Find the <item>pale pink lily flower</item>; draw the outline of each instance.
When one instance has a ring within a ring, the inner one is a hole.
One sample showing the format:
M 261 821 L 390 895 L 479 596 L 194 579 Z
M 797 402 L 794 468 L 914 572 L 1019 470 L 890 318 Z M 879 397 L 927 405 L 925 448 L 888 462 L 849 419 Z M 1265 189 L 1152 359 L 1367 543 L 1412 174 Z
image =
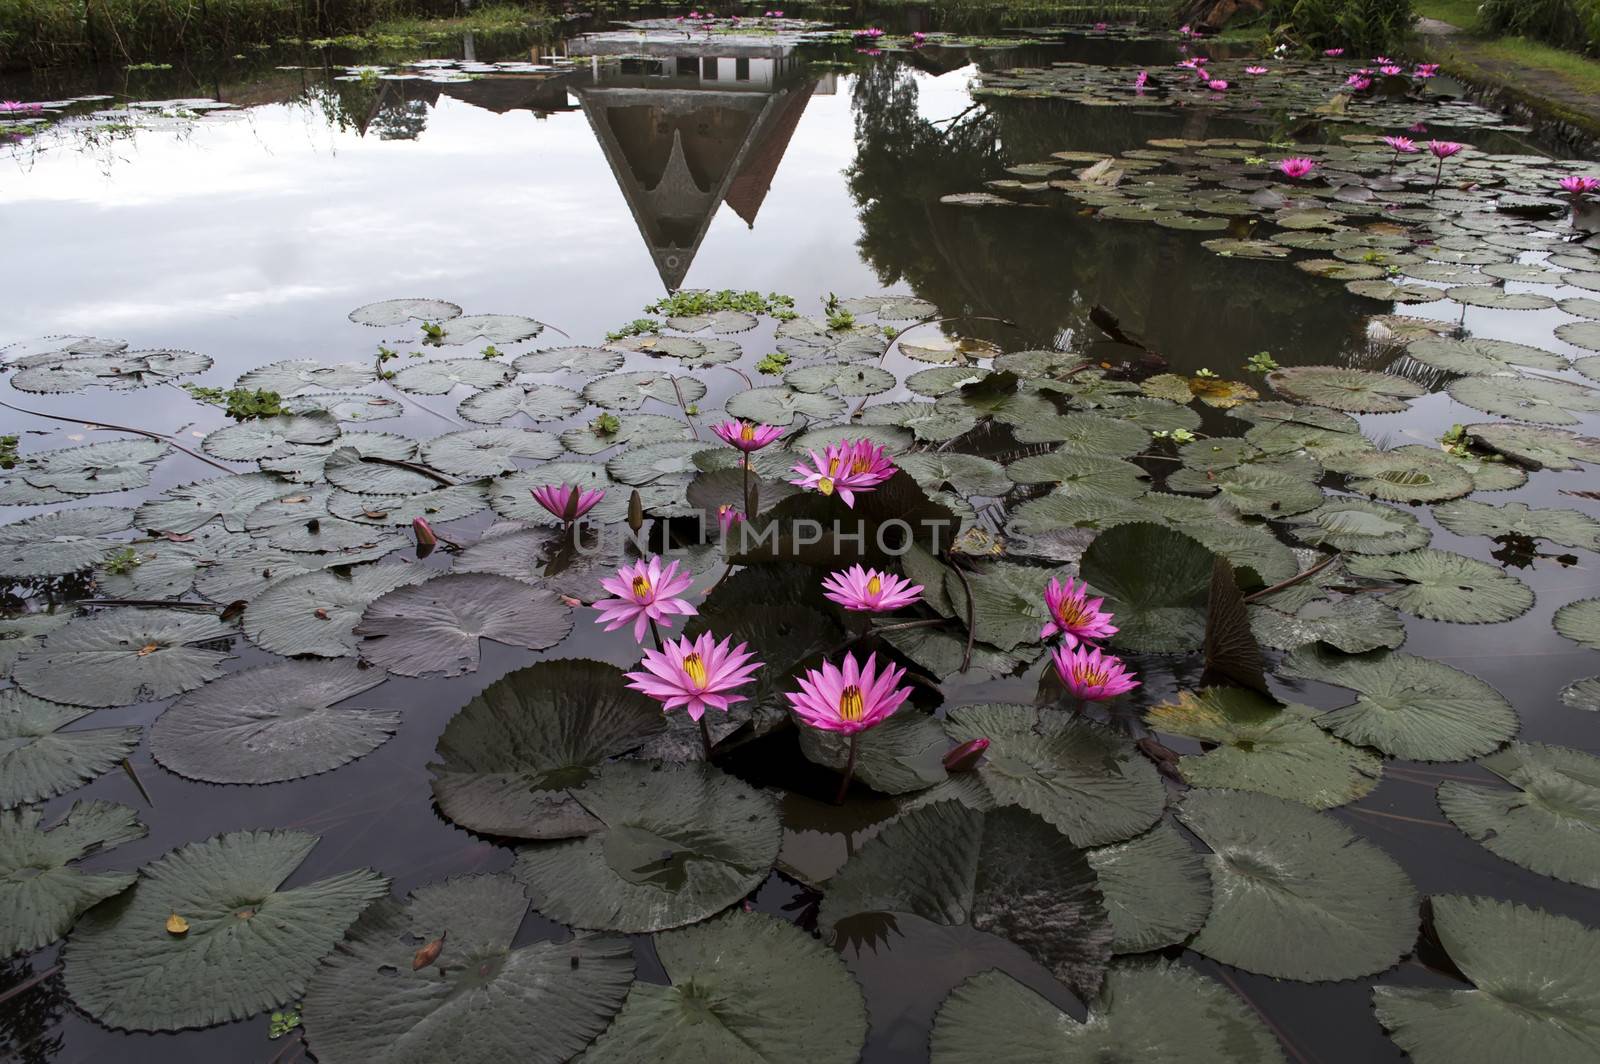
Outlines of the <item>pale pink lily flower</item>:
M 1391 65 L 1393 61 L 1390 57 L 1378 56 L 1373 58 L 1371 62 L 1375 66 Z
M 1380 67 L 1380 72 L 1387 76 L 1396 76 L 1403 73 L 1403 69 L 1399 66 L 1391 64 L 1387 64 Z
M 1408 127 L 1408 131 L 1414 134 L 1427 133 L 1427 128 L 1423 122 L 1419 121 Z
M 696 615 L 696 608 L 680 597 L 693 583 L 692 574 L 679 572 L 676 560 L 663 568 L 660 556 L 653 556 L 617 570 L 615 576 L 601 579 L 601 586 L 615 597 L 596 601 L 593 606 L 601 612 L 595 623 L 605 624 L 605 631 L 614 631 L 632 621 L 635 640 L 642 642 L 651 622 L 670 624 L 671 615 Z
M 1207 82 L 1208 89 L 1215 92 L 1225 92 L 1229 86 L 1229 82 L 1222 79 L 1214 79 Z
M 829 575 L 822 581 L 825 597 L 851 611 L 875 613 L 892 611 L 918 601 L 924 588 L 901 577 L 857 564 Z
M 1262 66 L 1250 66 L 1245 68 L 1245 73 L 1254 76 L 1263 75 L 1269 73 L 1269 68 Z
M 763 663 L 752 659 L 746 644 L 731 646 L 731 636 L 718 643 L 710 631 L 691 640 L 687 637 L 667 642 L 661 651 L 644 650 L 643 671 L 627 672 L 628 687 L 662 703 L 664 713 L 683 708 L 693 720 L 700 721 L 708 708 L 726 713 L 732 704 L 746 700 L 746 696 L 733 694 L 733 690 L 750 682 Z
M 713 426 L 712 431 L 725 442 L 741 451 L 748 453 L 764 448 L 782 435 L 783 428 L 762 424 L 758 425 L 742 420 L 734 419 Z
M 825 495 L 837 494 L 847 507 L 853 507 L 856 494 L 870 491 L 892 475 L 895 467 L 881 447 L 866 439 L 841 441 L 829 446 L 821 456 L 814 450 L 810 451 L 811 466 L 798 464 L 792 468 L 801 478 L 789 482 L 803 488 L 814 489 Z
M 1192 27 L 1187 24 L 1180 26 L 1179 32 L 1181 36 L 1186 38 L 1192 36 Z
M 1398 154 L 1411 154 L 1419 151 L 1414 141 L 1409 138 L 1400 136 L 1384 136 L 1382 141 Z
M 1314 171 L 1317 165 L 1316 161 L 1308 158 L 1296 157 L 1280 160 L 1275 167 L 1288 178 L 1295 180 L 1303 179 Z
M 1081 642 L 1108 638 L 1119 630 L 1111 624 L 1113 613 L 1102 610 L 1103 598 L 1088 598 L 1089 587 L 1086 581 L 1080 585 L 1070 578 L 1064 586 L 1053 577 L 1045 590 L 1046 606 L 1051 618 L 1039 632 L 1042 641 L 1060 633 L 1067 648 L 1075 648 Z
M 530 491 L 534 498 L 542 507 L 558 519 L 570 523 L 585 515 L 605 496 L 604 489 L 580 490 L 576 485 L 566 484 L 556 485 L 550 484 Z
M 1104 22 L 1098 22 L 1093 25 L 1096 32 L 1105 32 L 1108 28 L 1108 24 Z
M 1412 76 L 1419 79 L 1428 79 L 1437 76 L 1439 69 L 1439 64 L 1429 63 L 1418 63 L 1412 73 Z
M 1105 701 L 1119 696 L 1140 685 L 1118 657 L 1103 653 L 1100 649 L 1083 646 L 1073 649 L 1061 644 L 1052 651 L 1052 659 L 1057 675 L 1071 695 L 1083 701 Z
M 1436 158 L 1443 159 L 1451 157 L 1463 150 L 1465 145 L 1454 142 L 1432 140 L 1428 146 L 1429 150 Z
M 1343 48 L 1330 48 L 1323 51 L 1324 56 L 1331 58 L 1336 58 L 1341 56 L 1345 53 Z
M 1149 74 L 1148 70 L 1140 70 L 1135 79 L 1134 84 L 1136 90 L 1143 91 L 1149 80 Z
M 906 671 L 890 664 L 878 671 L 875 654 L 869 655 L 864 664 L 858 662 L 854 654 L 845 653 L 842 669 L 825 660 L 820 668 L 809 670 L 797 678 L 801 691 L 785 693 L 792 709 L 806 725 L 842 734 L 856 735 L 875 726 L 894 713 L 911 694 L 911 687 L 895 688 Z
M 1560 179 L 1560 187 L 1576 199 L 1600 190 L 1600 178 L 1588 176 L 1568 176 Z
M 1347 80 L 1346 85 L 1358 91 L 1364 91 L 1371 87 L 1372 83 L 1372 79 L 1358 74 L 1353 74 Z

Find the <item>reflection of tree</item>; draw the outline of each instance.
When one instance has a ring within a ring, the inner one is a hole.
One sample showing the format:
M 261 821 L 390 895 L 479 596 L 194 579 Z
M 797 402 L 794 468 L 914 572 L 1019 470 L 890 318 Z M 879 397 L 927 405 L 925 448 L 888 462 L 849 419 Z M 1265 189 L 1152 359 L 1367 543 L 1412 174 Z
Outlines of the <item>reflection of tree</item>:
M 1013 349 L 1100 338 L 1087 316 L 1094 305 L 1103 305 L 1181 369 L 1236 370 L 1255 350 L 1270 350 L 1284 364 L 1336 360 L 1362 314 L 1382 309 L 1279 261 L 1226 260 L 1201 247 L 1202 239 L 1227 233 L 1182 233 L 1147 224 L 1097 220 L 1054 192 L 1037 208 L 971 208 L 940 205 L 941 195 L 980 191 L 1009 165 L 1046 160 L 1055 150 L 1122 151 L 1162 136 L 1240 135 L 1244 130 L 1215 119 L 1211 130 L 1189 131 L 1185 115 L 1082 106 L 1056 101 L 996 100 L 982 104 L 951 122 L 936 124 L 919 117 L 917 79 L 910 68 L 885 60 L 866 67 L 852 86 L 858 152 L 846 175 L 863 224 L 858 247 L 885 287 L 902 284 L 946 310 L 1010 319 L 1019 329 L 990 324 L 967 329 Z
M 407 100 L 403 82 L 383 80 L 375 76 L 364 76 L 355 80 L 330 82 L 327 86 L 310 86 L 299 98 L 304 105 L 319 112 L 330 127 L 364 135 L 370 130 L 384 140 L 415 139 L 426 129 L 428 117 L 428 100 Z
M 59 1026 L 65 1010 L 66 997 L 61 975 L 58 970 L 54 975 L 23 991 L 0 1008 L 0 1058 L 25 1064 L 43 1064 L 56 1058 L 62 1049 L 63 1040 Z M 18 959 L 0 965 L 0 994 L 35 979 L 32 963 Z

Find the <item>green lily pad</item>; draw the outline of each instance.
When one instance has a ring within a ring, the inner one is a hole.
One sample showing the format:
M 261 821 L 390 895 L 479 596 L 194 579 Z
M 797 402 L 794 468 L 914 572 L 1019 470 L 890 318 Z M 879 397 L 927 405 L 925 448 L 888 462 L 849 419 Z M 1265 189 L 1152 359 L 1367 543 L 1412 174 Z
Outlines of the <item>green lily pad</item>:
M 427 1064 L 444 1059 L 472 1064 L 504 1060 L 509 1051 L 530 1064 L 563 1064 L 607 1028 L 627 997 L 634 973 L 632 949 L 623 937 L 580 934 L 565 942 L 537 941 L 513 947 L 529 908 L 523 890 L 509 875 L 465 875 L 419 887 L 402 903 L 386 898 L 370 908 L 311 980 L 301 1012 L 308 1042 L 321 1064 L 358 1064 L 380 1059 L 393 1064 Z M 442 943 L 434 961 L 419 966 L 415 959 L 420 946 Z
M 1529 346 L 1502 340 L 1475 338 L 1461 339 L 1431 337 L 1411 342 L 1406 348 L 1406 354 L 1423 364 L 1452 373 L 1482 375 L 1512 372 L 1519 366 L 1553 371 L 1567 368 L 1567 360 L 1558 355 Z
M 366 907 L 387 892 L 388 880 L 369 870 L 352 871 L 286 890 L 281 888 L 319 841 L 315 835 L 289 831 L 240 831 L 181 846 L 141 869 L 136 885 L 110 902 L 96 907 L 81 917 L 66 946 L 65 981 L 76 1005 L 109 1027 L 140 1031 L 174 1031 L 243 1019 L 299 999 L 322 957 L 329 954 Z M 163 929 L 172 914 L 187 920 L 188 930 L 178 935 Z
M 1345 553 L 1379 555 L 1400 553 L 1426 546 L 1432 535 L 1412 514 L 1399 508 L 1353 498 L 1333 498 L 1312 512 L 1300 515 L 1290 522 L 1290 532 L 1298 541 L 1315 546 L 1327 546 Z
M 267 391 L 286 397 L 308 389 L 337 390 L 361 387 L 376 380 L 375 364 L 353 362 L 326 364 L 313 359 L 276 361 L 249 371 L 240 376 L 235 383 L 235 388 Z
M 1311 982 L 1351 979 L 1374 974 L 1392 966 L 1413 947 L 1418 931 L 1418 899 L 1406 874 L 1392 858 L 1332 817 L 1295 802 L 1263 794 L 1218 790 L 1194 790 L 1186 794 L 1178 811 L 1179 820 L 1214 851 L 1207 861 L 1213 884 L 1213 906 L 1206 923 L 1189 945 L 1198 953 L 1257 974 Z
M 39 612 L 0 619 L 0 676 L 9 676 L 10 669 L 20 655 L 39 644 L 42 637 L 69 622 L 73 618 L 70 610 L 53 613 Z
M 1013 462 L 1005 468 L 1006 475 L 1018 484 L 1054 484 L 1056 495 L 1069 496 L 1136 498 L 1149 490 L 1149 474 L 1139 466 L 1116 458 L 1052 451 L 1045 454 L 1028 456 Z
M 1395 649 L 1407 638 L 1404 624 L 1396 611 L 1365 596 L 1356 595 L 1332 600 L 1318 599 L 1301 605 L 1292 611 L 1253 605 L 1248 609 L 1252 632 L 1261 644 L 1280 650 L 1291 651 L 1312 643 L 1325 643 L 1350 655 L 1380 648 Z
M 1166 487 L 1171 491 L 1218 496 L 1225 499 L 1241 513 L 1258 516 L 1293 515 L 1317 508 L 1324 502 L 1323 492 L 1315 482 L 1295 473 L 1264 465 L 1243 465 L 1211 473 L 1195 469 L 1179 469 L 1168 477 Z
M 896 795 L 923 790 L 944 780 L 947 776 L 941 760 L 951 747 L 940 724 L 924 714 L 908 709 L 903 709 L 878 725 L 861 734 L 854 776 L 867 786 L 883 794 Z M 813 763 L 842 772 L 848 760 L 850 740 L 837 734 L 802 725 L 798 728 L 800 751 Z
M 480 342 L 493 345 L 516 343 L 537 337 L 544 329 L 544 324 L 527 316 L 504 314 L 474 314 L 442 319 L 443 333 L 437 343 L 455 345 Z
M 1465 377 L 1452 382 L 1447 389 L 1451 398 L 1483 412 L 1541 424 L 1568 425 L 1579 423 L 1583 414 L 1600 411 L 1600 391 L 1559 380 L 1509 376 L 1503 375 Z
M 1113 951 L 1119 954 L 1149 951 L 1182 943 L 1203 925 L 1211 906 L 1211 884 L 1202 856 L 1169 822 L 1162 821 L 1144 834 L 1124 842 L 1089 851 L 1088 858 L 1096 873 L 1115 932 Z
M 1541 426 L 1495 423 L 1467 426 L 1465 431 L 1475 441 L 1534 469 L 1577 470 L 1580 463 L 1600 463 L 1600 441 L 1561 430 Z
M 423 395 L 444 395 L 458 386 L 465 386 L 479 391 L 506 384 L 514 374 L 513 368 L 498 361 L 479 358 L 452 358 L 415 363 L 399 371 L 393 379 L 395 386 L 406 392 Z
M 1534 872 L 1588 887 L 1600 887 L 1600 759 L 1577 750 L 1556 746 L 1515 743 L 1477 762 L 1516 789 L 1477 786 L 1452 780 L 1441 782 L 1436 798 L 1446 817 L 1471 838 L 1505 859 Z
M 422 446 L 421 454 L 424 464 L 450 475 L 472 479 L 492 476 L 518 469 L 517 460 L 549 460 L 561 454 L 560 444 L 552 434 L 531 430 L 490 428 L 455 432 L 436 437 Z
M 45 637 L 43 646 L 21 655 L 11 674 L 16 685 L 38 697 L 73 705 L 108 707 L 157 700 L 194 689 L 222 674 L 221 664 L 232 656 L 217 644 L 227 645 L 236 632 L 212 614 L 163 609 L 116 608 L 72 622 Z
M 752 422 L 776 425 L 790 425 L 798 416 L 816 420 L 829 420 L 845 412 L 845 403 L 835 396 L 814 391 L 800 391 L 784 386 L 771 386 L 751 389 L 737 393 L 727 401 L 726 410 L 730 416 Z
M 359 649 L 354 629 L 368 605 L 393 589 L 429 577 L 429 571 L 413 564 L 361 565 L 344 575 L 328 570 L 314 571 L 275 582 L 250 603 L 244 615 L 243 629 L 252 642 L 264 649 L 284 656 L 355 657 Z
M 1583 321 L 1579 322 L 1569 322 L 1556 327 L 1554 331 L 1556 337 L 1574 346 L 1593 351 L 1600 351 L 1600 323 L 1592 321 Z
M 560 642 L 572 631 L 572 612 L 553 592 L 502 576 L 485 573 L 450 573 L 388 591 L 368 605 L 353 633 L 363 639 L 357 647 L 363 659 L 396 674 L 410 676 L 439 673 L 449 678 L 478 670 L 480 639 L 532 650 L 544 650 Z
M 1521 581 L 1493 565 L 1454 553 L 1426 548 L 1401 554 L 1347 558 L 1346 566 L 1351 575 L 1400 587 L 1379 595 L 1380 600 L 1406 612 L 1432 620 L 1471 624 L 1508 621 L 1528 611 L 1534 602 L 1534 593 Z
M 870 296 L 854 297 L 841 300 L 842 308 L 856 316 L 875 316 L 884 321 L 921 319 L 933 316 L 938 312 L 935 304 L 915 296 L 903 295 L 879 294 Z
M 246 517 L 260 505 L 290 493 L 294 485 L 282 478 L 264 473 L 247 473 L 235 476 L 225 476 L 168 489 L 163 495 L 139 506 L 132 517 L 133 526 L 142 529 L 180 534 L 192 532 L 214 520 L 220 520 L 224 528 L 233 532 L 246 531 Z
M 157 441 L 138 439 L 100 442 L 83 446 L 34 453 L 27 456 L 21 468 L 22 478 L 33 486 L 74 494 L 92 494 L 125 491 L 148 486 L 154 464 L 170 453 L 169 445 Z
M 456 304 L 441 300 L 422 298 L 404 298 L 385 300 L 363 305 L 350 312 L 348 318 L 354 323 L 377 327 L 395 327 L 403 325 L 409 320 L 418 320 L 437 323 L 458 317 L 462 314 L 462 308 Z
M 1588 648 L 1600 650 L 1600 598 L 1591 598 L 1573 602 L 1558 608 L 1553 617 L 1553 625 L 1559 634 Z
M 551 373 L 569 373 L 589 378 L 613 372 L 625 365 L 625 356 L 609 348 L 582 346 L 566 346 L 540 350 L 523 354 L 514 361 L 517 372 L 530 374 Z
M 1496 506 L 1464 498 L 1434 507 L 1434 515 L 1441 525 L 1458 535 L 1467 536 L 1478 535 L 1494 537 L 1520 535 L 1593 551 L 1600 551 L 1600 521 L 1574 509 L 1547 508 L 1531 509 L 1524 503 L 1506 503 Z
M 681 418 L 655 414 L 631 413 L 617 417 L 618 427 L 613 431 L 603 432 L 590 425 L 561 432 L 560 440 L 565 449 L 575 454 L 588 455 L 598 454 L 613 447 L 668 441 L 691 439 L 690 430 Z
M 1203 641 L 1214 557 L 1211 550 L 1180 532 L 1144 521 L 1112 527 L 1098 535 L 1082 559 L 1080 571 L 1084 580 L 1107 597 L 1106 608 L 1114 612 L 1120 631 L 1110 639 L 1113 645 L 1136 651 L 1174 653 L 1198 649 Z
M 833 391 L 842 396 L 856 397 L 876 395 L 893 388 L 896 382 L 895 375 L 878 367 L 855 364 L 823 364 L 792 369 L 784 375 L 784 383 L 789 389 L 809 393 Z
M 90 710 L 50 702 L 16 689 L 0 690 L 0 809 L 41 801 L 70 790 L 108 771 L 134 751 L 140 741 L 141 729 L 134 727 L 59 730 L 86 715 Z
M 523 385 L 512 383 L 487 388 L 463 399 L 456 409 L 463 419 L 479 424 L 497 425 L 520 413 L 535 421 L 562 420 L 581 410 L 587 404 L 577 391 L 567 388 L 549 384 Z
M 604 826 L 582 838 L 529 844 L 519 851 L 512 873 L 528 887 L 535 908 L 552 919 L 578 927 L 636 932 L 655 931 L 697 922 L 739 901 L 765 880 L 780 849 L 781 827 L 773 801 L 746 784 L 703 763 L 675 764 L 620 760 L 603 766 L 579 787 L 568 788 L 573 800 Z
M 964 583 L 954 572 L 946 577 L 945 590 L 958 617 L 965 618 L 969 612 L 967 586 L 971 588 L 970 612 L 978 639 L 1003 651 L 1010 651 L 1022 644 L 1037 642 L 1040 629 L 1050 619 L 1044 604 L 1044 588 L 1051 574 L 1043 568 L 1001 562 L 993 564 L 967 576 Z
M 1406 400 L 1426 394 L 1426 390 L 1408 379 L 1387 374 L 1336 366 L 1301 366 L 1277 370 L 1268 375 L 1268 383 L 1278 392 L 1292 399 L 1348 412 L 1371 413 L 1399 412 L 1407 408 Z
M 398 711 L 334 707 L 378 685 L 386 678 L 380 670 L 360 669 L 353 661 L 285 661 L 231 673 L 179 699 L 158 718 L 150 733 L 152 757 L 166 768 L 186 778 L 224 784 L 263 784 L 296 779 L 329 771 L 371 752 L 389 739 L 401 723 Z
M 1383 499 L 1400 502 L 1438 502 L 1470 494 L 1476 486 L 1470 472 L 1439 457 L 1436 452 L 1397 449 L 1392 451 L 1369 451 L 1330 455 L 1326 460 L 1327 467 L 1332 471 L 1346 474 L 1348 489 Z
M 908 454 L 897 459 L 897 465 L 913 477 L 921 487 L 929 491 L 950 490 L 964 497 L 977 496 L 999 497 L 1005 495 L 1012 487 L 1007 468 L 992 460 L 975 455 L 934 451 Z
M 301 415 L 282 415 L 237 423 L 211 432 L 201 442 L 202 449 L 214 457 L 231 461 L 252 461 L 289 456 L 298 446 L 327 444 L 340 434 L 339 422 L 329 413 L 319 412 Z
M 703 382 L 693 377 L 660 371 L 615 373 L 592 380 L 583 388 L 582 397 L 588 402 L 613 410 L 638 410 L 648 398 L 677 407 L 680 392 L 684 403 L 696 403 L 706 395 L 706 388 Z
M 129 510 L 107 507 L 85 507 L 42 514 L 0 526 L 0 577 L 21 578 L 66 575 L 90 568 L 117 544 L 99 537 L 127 529 L 133 515 Z
M 489 482 L 476 482 L 436 488 L 420 493 L 404 495 L 382 494 L 358 494 L 342 490 L 333 492 L 328 498 L 327 509 L 335 516 L 357 524 L 394 527 L 410 525 L 418 516 L 434 523 L 445 522 L 470 516 L 483 510 L 491 501 Z M 369 540 L 381 536 L 378 530 L 369 529 Z
M 274 473 L 303 485 L 315 484 L 324 479 L 327 459 L 338 449 L 352 449 L 362 458 L 373 457 L 389 459 L 395 461 L 409 461 L 415 459 L 417 444 L 410 438 L 393 433 L 359 431 L 344 433 L 328 444 L 297 447 L 293 453 L 281 457 L 262 460 L 260 464 L 263 471 Z
M 1072 413 L 1031 419 L 1015 426 L 1013 431 L 1018 441 L 1024 443 L 1054 443 L 1058 452 L 1076 455 L 1092 455 L 1109 458 L 1126 458 L 1140 453 L 1150 445 L 1150 433 L 1139 426 L 1110 417 L 1091 413 Z
M 6 925 L 0 929 L 0 958 L 44 947 L 63 936 L 83 912 L 133 885 L 135 874 L 111 871 L 85 872 L 73 866 L 75 861 L 147 834 L 131 808 L 102 801 L 75 802 L 67 813 L 47 829 L 41 829 L 43 810 L 36 806 L 0 812 L 0 907 L 7 915 Z

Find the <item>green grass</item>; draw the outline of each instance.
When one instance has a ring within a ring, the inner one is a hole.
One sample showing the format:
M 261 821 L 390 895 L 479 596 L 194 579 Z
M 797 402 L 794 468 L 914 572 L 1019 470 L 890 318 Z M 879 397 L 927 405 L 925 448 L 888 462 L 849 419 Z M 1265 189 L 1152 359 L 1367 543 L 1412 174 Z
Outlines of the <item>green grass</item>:
M 1478 7 L 1481 0 L 1414 0 L 1414 7 L 1418 15 L 1449 23 L 1466 30 L 1475 29 L 1478 23 Z
M 1574 89 L 1594 96 L 1600 102 L 1600 62 L 1550 45 L 1519 37 L 1474 41 L 1475 53 L 1494 60 L 1515 64 L 1523 70 L 1547 72 L 1557 77 Z

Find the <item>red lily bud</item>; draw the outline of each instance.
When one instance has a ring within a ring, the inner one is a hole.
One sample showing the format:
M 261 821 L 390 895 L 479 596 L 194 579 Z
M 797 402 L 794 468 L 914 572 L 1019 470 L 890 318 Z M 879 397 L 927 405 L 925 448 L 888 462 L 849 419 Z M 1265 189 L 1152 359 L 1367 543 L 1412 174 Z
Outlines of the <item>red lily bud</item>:
M 437 537 L 425 519 L 417 516 L 412 523 L 413 530 L 416 540 L 418 558 L 424 558 L 429 555 L 437 544 Z
M 990 744 L 990 740 L 984 736 L 969 741 L 949 751 L 943 759 L 943 766 L 949 773 L 959 773 L 973 771 Z

